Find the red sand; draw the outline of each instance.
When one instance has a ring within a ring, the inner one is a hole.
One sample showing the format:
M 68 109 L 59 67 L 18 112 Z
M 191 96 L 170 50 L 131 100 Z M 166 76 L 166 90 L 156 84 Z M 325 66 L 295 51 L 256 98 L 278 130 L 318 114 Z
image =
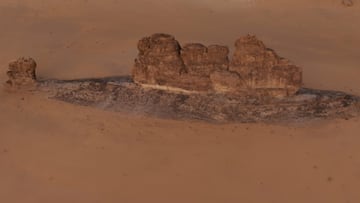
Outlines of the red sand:
M 245 124 L 217 125 L 198 122 L 170 121 L 148 118 L 135 117 L 68 104 L 48 99 L 41 95 L 20 93 L 10 94 L 0 90 L 0 202 L 54 202 L 236 202 L 317 203 L 360 202 L 360 158 L 359 141 L 360 119 L 329 121 L 291 125 Z M 187 1 L 134 0 L 127 2 L 118 0 L 80 1 L 2 0 L 0 4 L 0 23 L 2 30 L 0 41 L 0 62 L 1 66 L 0 83 L 4 82 L 7 62 L 20 56 L 33 56 L 39 63 L 38 73 L 41 77 L 74 78 L 129 74 L 136 52 L 136 41 L 142 37 L 155 32 L 166 32 L 176 35 L 181 42 L 201 42 L 205 44 L 220 43 L 230 46 L 237 37 L 249 33 L 257 34 L 269 46 L 304 69 L 305 87 L 340 90 L 360 95 L 360 62 L 358 47 L 360 43 L 360 2 L 356 1 L 354 7 L 345 8 L 336 0 L 300 1 L 274 0 L 270 3 L 262 1 L 216 1 L 209 3 L 205 0 L 194 3 Z

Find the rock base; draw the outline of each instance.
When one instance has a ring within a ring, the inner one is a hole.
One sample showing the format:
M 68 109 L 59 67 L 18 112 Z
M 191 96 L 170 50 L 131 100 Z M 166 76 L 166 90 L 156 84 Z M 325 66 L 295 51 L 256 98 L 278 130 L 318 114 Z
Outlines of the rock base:
M 139 115 L 152 116 L 169 119 L 186 119 L 199 120 L 213 122 L 297 122 L 308 121 L 316 119 L 331 119 L 340 118 L 347 119 L 360 115 L 360 98 L 342 92 L 314 90 L 302 88 L 295 95 L 284 98 L 277 98 L 270 94 L 265 90 L 262 92 L 256 91 L 252 93 L 244 92 L 236 94 L 216 93 L 200 93 L 179 92 L 149 88 L 145 88 L 135 83 L 128 77 L 122 78 L 113 78 L 83 81 L 62 81 L 50 80 L 39 83 L 39 91 L 45 92 L 53 98 L 75 104 L 82 105 L 91 106 L 104 109 L 111 111 L 116 111 Z

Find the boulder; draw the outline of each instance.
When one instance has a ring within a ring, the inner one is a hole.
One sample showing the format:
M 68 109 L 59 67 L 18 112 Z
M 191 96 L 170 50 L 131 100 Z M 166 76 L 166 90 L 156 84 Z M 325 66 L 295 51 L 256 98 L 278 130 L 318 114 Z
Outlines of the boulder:
M 36 67 L 37 65 L 34 59 L 22 57 L 17 60 L 10 63 L 9 65 L 9 69 L 7 72 L 9 79 L 7 82 L 7 84 L 14 87 L 18 87 L 23 86 L 23 87 L 28 86 L 32 86 L 36 84 Z

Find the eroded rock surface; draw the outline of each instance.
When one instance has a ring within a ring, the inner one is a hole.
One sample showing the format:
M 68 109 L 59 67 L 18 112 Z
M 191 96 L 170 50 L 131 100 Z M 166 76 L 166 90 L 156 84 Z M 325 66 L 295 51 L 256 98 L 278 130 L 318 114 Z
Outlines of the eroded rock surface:
M 188 74 L 196 75 L 200 77 L 209 77 L 213 71 L 222 70 L 228 70 L 229 62 L 228 56 L 229 52 L 229 48 L 225 46 L 213 45 L 207 47 L 201 44 L 186 44 L 181 50 L 181 57 L 184 62 Z
M 177 40 L 172 36 L 165 34 L 155 34 L 139 41 L 139 54 L 136 60 L 133 75 L 135 82 L 145 85 L 153 85 L 153 87 L 168 86 L 192 91 L 207 92 L 230 92 L 236 94 L 248 94 L 257 90 L 273 96 L 287 96 L 295 94 L 302 84 L 302 72 L 300 68 L 292 64 L 287 60 L 280 57 L 272 50 L 268 48 L 259 40 L 254 36 L 248 35 L 237 40 L 235 44 L 236 48 L 231 63 L 229 60 L 229 50 L 227 46 L 213 45 L 207 47 L 198 43 L 185 44 L 182 48 Z
M 23 87 L 23 88 L 27 87 L 31 87 L 35 85 L 36 83 L 36 69 L 37 63 L 33 60 L 35 59 L 22 57 L 17 60 L 10 63 L 9 65 L 9 69 L 7 72 L 9 79 L 7 82 L 8 85 L 12 87 Z
M 138 46 L 139 53 L 137 58 L 135 61 L 135 65 L 133 71 L 133 76 L 135 81 L 141 83 L 153 85 L 168 85 L 175 86 L 182 72 L 186 71 L 183 61 L 180 56 L 180 46 L 173 36 L 165 34 L 155 34 L 149 37 L 146 37 L 139 41 Z
M 240 88 L 255 89 L 266 89 L 275 92 L 275 97 L 278 91 L 283 90 L 283 95 L 293 95 L 302 86 L 302 69 L 292 64 L 287 60 L 280 57 L 272 50 L 266 47 L 262 41 L 258 40 L 255 36 L 248 35 L 237 40 L 235 44 L 235 51 L 230 66 L 230 70 L 238 73 L 241 77 L 243 84 Z

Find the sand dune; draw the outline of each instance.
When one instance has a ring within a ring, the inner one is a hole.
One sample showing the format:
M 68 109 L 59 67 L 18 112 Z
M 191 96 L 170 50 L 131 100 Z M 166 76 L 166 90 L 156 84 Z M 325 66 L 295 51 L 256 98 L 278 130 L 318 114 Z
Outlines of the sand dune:
M 339 120 L 297 124 L 229 124 L 217 125 L 199 122 L 173 121 L 109 112 L 62 103 L 34 93 L 11 93 L 0 90 L 0 202 L 216 202 L 359 202 L 360 170 L 360 151 L 358 147 L 360 124 L 359 119 Z M 271 1 L 221 0 L 186 1 L 112 0 L 77 0 L 55 1 L 31 0 L 1 0 L 0 5 L 0 84 L 6 80 L 5 72 L 9 61 L 20 56 L 32 56 L 38 61 L 40 77 L 65 79 L 87 77 L 97 77 L 129 74 L 136 54 L 136 43 L 141 37 L 157 32 L 173 33 L 182 42 L 219 43 L 233 48 L 233 39 L 248 33 L 255 34 L 269 46 L 304 69 L 305 86 L 316 88 L 341 90 L 360 96 L 360 61 L 358 47 L 360 43 L 360 2 L 356 0 L 353 7 L 343 7 L 339 0 L 295 1 L 275 0 Z

